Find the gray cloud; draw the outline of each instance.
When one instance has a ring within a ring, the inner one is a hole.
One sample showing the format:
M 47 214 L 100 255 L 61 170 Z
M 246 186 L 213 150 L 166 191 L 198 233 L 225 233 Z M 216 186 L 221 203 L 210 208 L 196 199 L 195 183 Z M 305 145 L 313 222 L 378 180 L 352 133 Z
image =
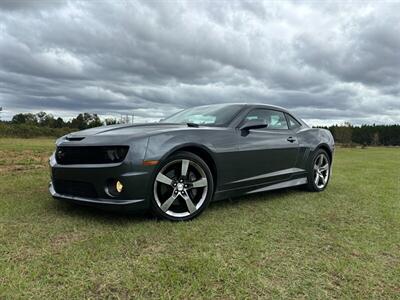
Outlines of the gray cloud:
M 6 11 L 23 11 L 25 12 L 34 10 L 35 11 L 45 9 L 47 10 L 53 7 L 55 8 L 63 5 L 63 2 L 59 1 L 50 0 L 32 1 L 24 0 L 26 1 L 20 0 L 4 0 L 0 2 L 0 9 Z
M 320 3 L 232 1 L 189 1 L 185 2 L 121 1 L 96 2 L 81 1 L 1 1 L 0 6 L 0 106 L 6 107 L 8 116 L 16 112 L 46 110 L 64 116 L 71 116 L 82 111 L 96 112 L 103 115 L 135 112 L 139 120 L 153 120 L 185 107 L 201 104 L 231 102 L 262 102 L 288 107 L 315 125 L 347 121 L 358 123 L 383 123 L 400 122 L 400 25 L 397 14 L 400 3 L 366 3 L 361 7 L 359 3 Z

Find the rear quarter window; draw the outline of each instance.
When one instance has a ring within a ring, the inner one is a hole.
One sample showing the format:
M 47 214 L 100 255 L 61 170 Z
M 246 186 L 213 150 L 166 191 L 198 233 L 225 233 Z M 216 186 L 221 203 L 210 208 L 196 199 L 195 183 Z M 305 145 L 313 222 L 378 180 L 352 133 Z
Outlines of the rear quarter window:
M 295 118 L 288 114 L 286 114 L 287 120 L 288 120 L 288 124 L 290 129 L 294 129 L 298 128 L 302 126 L 300 122 L 295 119 Z

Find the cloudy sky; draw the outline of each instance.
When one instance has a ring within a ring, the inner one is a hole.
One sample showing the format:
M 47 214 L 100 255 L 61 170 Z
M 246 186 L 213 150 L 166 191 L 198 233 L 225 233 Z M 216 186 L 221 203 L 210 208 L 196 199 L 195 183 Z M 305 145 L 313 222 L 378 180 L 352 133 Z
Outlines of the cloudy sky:
M 321 1 L 301 2 L 211 1 L 162 2 L 142 1 L 28 1 L 4 1 L 0 1 L 0 106 L 4 106 L 3 120 L 18 112 L 35 112 L 44 110 L 58 116 L 69 117 L 84 111 L 97 113 L 103 116 L 134 112 L 137 121 L 158 119 L 179 109 L 202 104 L 232 102 L 259 102 L 280 105 L 292 110 L 312 125 L 338 123 L 349 121 L 356 124 L 367 123 L 400 123 L 400 2 L 332 2 L 324 5 Z

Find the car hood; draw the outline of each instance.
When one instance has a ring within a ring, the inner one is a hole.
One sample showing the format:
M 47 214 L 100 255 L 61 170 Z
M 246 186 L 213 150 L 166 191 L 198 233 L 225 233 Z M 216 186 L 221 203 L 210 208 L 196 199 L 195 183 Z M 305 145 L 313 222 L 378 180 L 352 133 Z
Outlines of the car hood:
M 207 131 L 224 130 L 228 128 L 216 127 L 209 127 L 205 126 L 195 127 L 186 124 L 166 123 L 143 123 L 145 124 L 115 125 L 105 126 L 93 128 L 72 133 L 62 137 L 56 141 L 56 146 L 86 146 L 109 145 L 130 145 L 133 139 L 137 142 L 147 140 L 147 138 L 155 135 L 159 135 L 163 134 L 171 136 L 172 132 L 187 131 L 189 136 L 192 134 L 188 131 Z
M 144 123 L 142 124 L 130 124 L 114 125 L 98 127 L 80 131 L 72 133 L 66 136 L 67 139 L 76 139 L 90 137 L 95 136 L 99 137 L 112 136 L 123 136 L 136 137 L 150 135 L 156 133 L 188 128 L 188 126 L 184 124 L 158 123 Z

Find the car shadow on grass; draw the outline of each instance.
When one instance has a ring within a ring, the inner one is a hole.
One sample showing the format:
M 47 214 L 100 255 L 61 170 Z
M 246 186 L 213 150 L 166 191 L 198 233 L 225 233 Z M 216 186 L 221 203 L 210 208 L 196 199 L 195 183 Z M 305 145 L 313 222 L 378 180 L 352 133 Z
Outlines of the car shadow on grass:
M 81 205 L 74 203 L 70 203 L 62 201 L 53 200 L 52 208 L 57 212 L 54 213 L 64 215 L 69 217 L 90 219 L 94 221 L 98 221 L 102 223 L 117 224 L 130 223 L 139 223 L 151 221 L 155 221 L 157 219 L 149 213 L 143 212 L 132 212 L 116 211 L 104 209 L 98 207 L 94 207 L 85 205 Z
M 60 213 L 66 216 L 96 220 L 102 223 L 106 222 L 111 224 L 138 223 L 147 222 L 151 221 L 156 222 L 165 221 L 155 217 L 149 212 L 130 212 L 108 210 L 97 207 L 82 205 L 61 201 L 53 200 L 52 207 L 56 214 Z M 226 209 L 230 207 L 262 202 L 278 201 L 296 194 L 306 192 L 301 188 L 292 187 L 294 188 L 289 188 L 248 195 L 211 202 L 209 206 L 206 210 L 211 211 Z

